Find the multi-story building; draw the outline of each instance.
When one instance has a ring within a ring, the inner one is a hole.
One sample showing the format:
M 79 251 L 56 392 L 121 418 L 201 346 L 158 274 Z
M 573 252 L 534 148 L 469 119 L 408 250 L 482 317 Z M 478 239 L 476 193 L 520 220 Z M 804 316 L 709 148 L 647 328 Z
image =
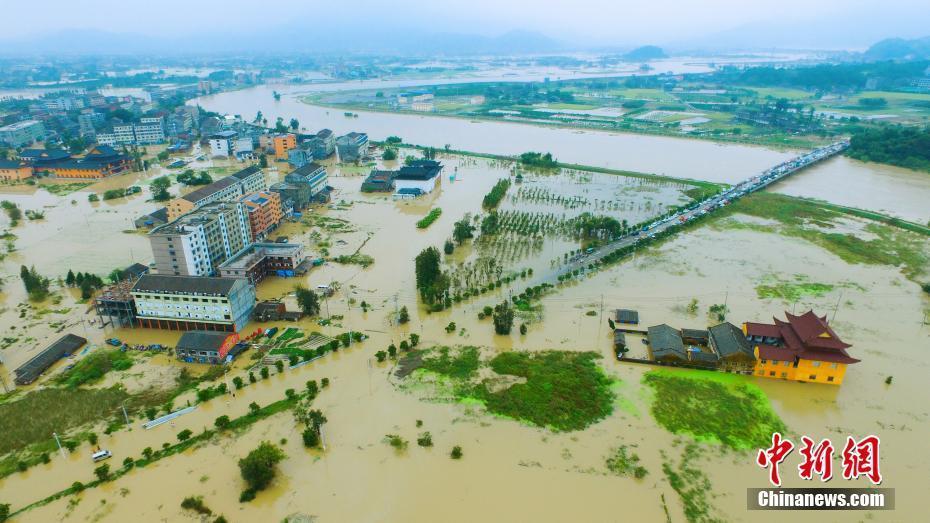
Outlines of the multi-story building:
M 158 275 L 146 274 L 139 278 L 131 289 L 138 324 L 143 327 L 176 330 L 201 330 L 237 332 L 244 328 L 255 305 L 256 300 L 254 287 L 246 279 Z
M 4 160 L 0 159 L 0 181 L 9 182 L 19 181 L 27 179 L 33 176 L 33 169 L 32 165 L 24 160 Z
M 427 194 L 433 191 L 437 187 L 440 177 L 439 176 L 443 166 L 440 162 L 433 160 L 416 160 L 405 166 L 399 170 L 394 178 L 395 194 Z
M 92 112 L 79 114 L 77 119 L 81 135 L 88 137 L 94 137 L 96 134 L 96 128 L 104 123 L 105 117 L 104 113 Z
M 299 168 L 313 161 L 313 155 L 309 148 L 304 144 L 297 148 L 288 151 L 288 163 L 295 168 Z
M 252 193 L 242 197 L 240 201 L 244 206 L 248 219 L 252 238 L 255 240 L 263 238 L 271 231 L 277 227 L 283 216 L 280 195 L 277 193 L 269 191 L 261 191 L 263 192 Z
M 754 347 L 756 362 L 753 373 L 757 376 L 806 382 L 823 383 L 839 385 L 843 380 L 847 366 L 861 361 L 850 357 L 846 351 L 851 345 L 843 342 L 828 324 L 826 317 L 817 316 L 812 310 L 802 315 L 796 316 L 786 312 L 786 322 L 773 317 L 774 324 L 767 324 L 747 322 L 742 328 L 746 338 Z
M 163 117 L 145 117 L 140 119 L 140 123 L 133 125 L 134 139 L 134 143 L 141 145 L 156 144 L 165 142 L 165 130 Z
M 340 160 L 346 162 L 352 162 L 360 159 L 367 155 L 369 143 L 368 135 L 364 133 L 351 132 L 336 139 L 335 144 L 339 154 Z
M 311 162 L 295 170 L 290 173 L 300 177 L 310 185 L 310 195 L 312 199 L 323 191 L 326 187 L 328 179 L 328 175 L 324 166 L 314 162 Z
M 309 268 L 310 264 L 303 252 L 303 246 L 298 243 L 255 243 L 220 265 L 218 269 L 220 276 L 224 277 L 245 279 L 255 285 L 268 276 L 276 274 L 287 277 L 305 273 Z
M 170 201 L 167 206 L 169 220 L 174 220 L 186 213 L 208 203 L 219 201 L 233 201 L 246 194 L 262 191 L 266 188 L 265 176 L 263 171 L 257 166 L 253 165 L 198 189 L 188 194 Z
M 153 229 L 149 234 L 156 270 L 159 274 L 192 276 L 209 276 L 215 274 L 217 266 L 229 257 L 243 249 L 251 243 L 251 229 L 243 206 L 237 202 L 213 202 L 187 214 L 178 219 Z
M 27 120 L 0 127 L 0 143 L 4 143 L 11 147 L 16 148 L 31 144 L 37 141 L 41 141 L 45 135 L 45 128 L 42 122 L 35 120 Z
M 277 158 L 286 158 L 289 150 L 297 148 L 297 142 L 296 135 L 291 133 L 287 133 L 285 134 L 278 134 L 274 135 L 272 140 L 274 153 Z
M 232 156 L 235 152 L 234 144 L 238 135 L 235 131 L 222 131 L 212 134 L 209 140 L 211 157 L 227 157 Z
M 335 150 L 336 137 L 332 130 L 326 129 L 322 129 L 316 133 L 316 138 L 319 139 L 319 145 L 312 150 L 314 157 L 321 160 L 330 156 Z

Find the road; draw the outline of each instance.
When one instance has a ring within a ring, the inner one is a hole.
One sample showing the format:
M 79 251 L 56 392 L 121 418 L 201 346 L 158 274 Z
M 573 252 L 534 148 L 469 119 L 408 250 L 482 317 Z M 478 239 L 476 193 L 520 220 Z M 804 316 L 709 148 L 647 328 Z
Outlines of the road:
M 658 219 L 640 230 L 623 236 L 597 248 L 592 252 L 576 256 L 568 263 L 559 267 L 548 279 L 557 281 L 558 277 L 600 260 L 615 250 L 633 245 L 648 237 L 652 237 L 656 234 L 679 226 L 691 220 L 718 210 L 749 194 L 759 191 L 809 166 L 840 153 L 849 146 L 849 142 L 844 140 L 816 149 L 775 166 L 761 173 L 743 181 L 718 194 L 704 200 L 695 202 L 686 209 L 670 216 Z

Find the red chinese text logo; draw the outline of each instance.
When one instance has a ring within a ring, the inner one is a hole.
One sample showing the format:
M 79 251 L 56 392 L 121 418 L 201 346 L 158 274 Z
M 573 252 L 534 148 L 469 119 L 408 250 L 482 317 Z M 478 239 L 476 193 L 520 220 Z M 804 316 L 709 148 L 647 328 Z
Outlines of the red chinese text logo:
M 877 486 L 882 480 L 879 465 L 879 454 L 880 440 L 877 436 L 871 435 L 856 441 L 852 436 L 848 437 L 841 454 L 842 462 L 842 475 L 845 480 L 852 480 L 864 476 Z M 818 443 L 806 436 L 802 436 L 799 451 L 803 461 L 798 465 L 799 476 L 803 479 L 812 480 L 816 474 L 823 483 L 833 478 L 833 458 L 835 450 L 831 441 L 825 438 Z M 794 449 L 794 444 L 779 433 L 773 433 L 771 447 L 758 450 L 756 461 L 760 467 L 769 469 L 769 481 L 776 487 L 781 486 L 781 478 L 778 467 Z

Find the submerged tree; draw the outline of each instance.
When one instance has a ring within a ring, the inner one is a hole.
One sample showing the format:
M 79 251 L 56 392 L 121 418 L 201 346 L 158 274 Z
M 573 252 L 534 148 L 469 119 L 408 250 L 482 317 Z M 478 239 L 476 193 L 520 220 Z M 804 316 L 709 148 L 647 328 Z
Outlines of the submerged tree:
M 271 482 L 276 474 L 276 465 L 284 459 L 285 455 L 279 448 L 268 441 L 264 441 L 244 458 L 240 459 L 238 463 L 242 477 L 248 486 L 246 492 L 250 492 L 253 498 L 255 492 L 265 489 Z
M 320 312 L 319 298 L 315 292 L 303 286 L 299 285 L 295 287 L 295 293 L 298 305 L 303 313 L 308 316 L 315 316 Z
M 495 332 L 500 335 L 506 335 L 510 334 L 514 320 L 514 311 L 508 302 L 504 302 L 494 307 L 493 320 Z

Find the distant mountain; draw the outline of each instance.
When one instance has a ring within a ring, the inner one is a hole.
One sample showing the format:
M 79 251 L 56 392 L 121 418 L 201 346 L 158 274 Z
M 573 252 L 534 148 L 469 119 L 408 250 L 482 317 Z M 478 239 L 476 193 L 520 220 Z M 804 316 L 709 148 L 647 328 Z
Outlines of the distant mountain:
M 622 55 L 624 59 L 630 61 L 646 61 L 658 59 L 667 58 L 667 56 L 663 49 L 657 46 L 651 45 L 639 47 Z
M 909 61 L 914 60 L 923 60 L 930 59 L 930 36 L 921 38 L 915 39 L 890 38 L 882 40 L 874 44 L 867 50 L 863 54 L 863 58 L 870 61 L 895 60 Z
M 99 54 L 157 54 L 236 53 L 272 53 L 279 52 L 397 54 L 411 56 L 427 56 L 492 54 L 497 55 L 550 53 L 566 50 L 566 45 L 538 32 L 514 30 L 497 36 L 453 33 L 429 32 L 418 29 L 388 28 L 356 26 L 320 25 L 313 32 L 313 38 L 308 38 L 305 24 L 294 23 L 267 31 L 209 32 L 183 37 L 165 38 L 92 30 L 67 30 L 19 40 L 0 40 L 0 55 L 25 54 L 53 54 L 76 55 Z M 268 38 L 269 31 L 275 37 Z

